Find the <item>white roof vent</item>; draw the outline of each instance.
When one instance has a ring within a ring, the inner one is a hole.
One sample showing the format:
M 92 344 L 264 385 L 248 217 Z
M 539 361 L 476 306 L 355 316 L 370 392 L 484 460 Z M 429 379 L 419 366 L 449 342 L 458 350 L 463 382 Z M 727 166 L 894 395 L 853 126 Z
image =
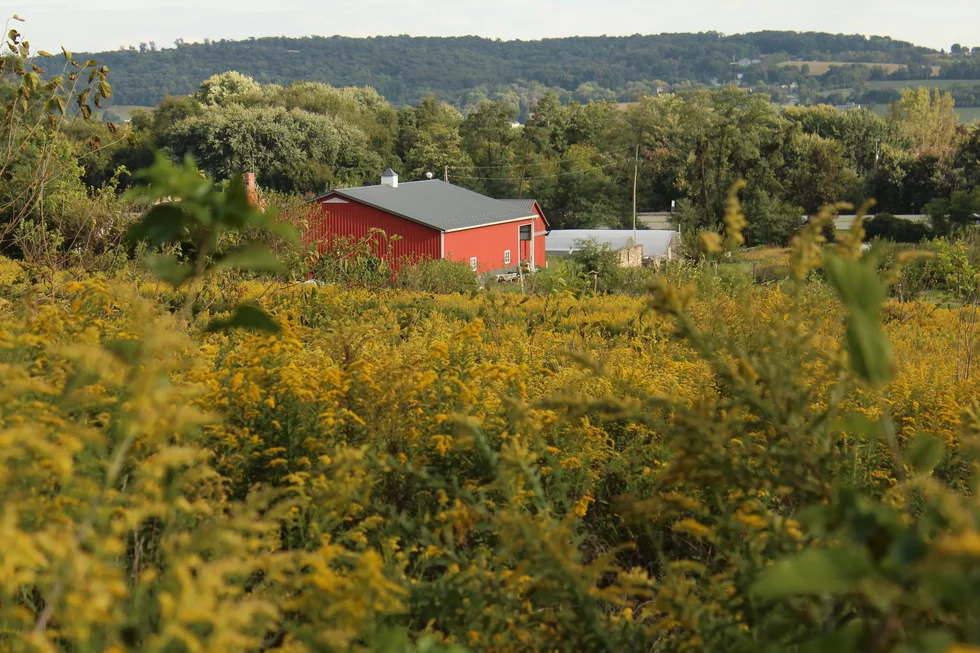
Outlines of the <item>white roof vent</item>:
M 397 173 L 393 171 L 393 169 L 389 167 L 382 175 L 381 180 L 381 186 L 389 186 L 393 188 L 398 188 L 398 177 Z

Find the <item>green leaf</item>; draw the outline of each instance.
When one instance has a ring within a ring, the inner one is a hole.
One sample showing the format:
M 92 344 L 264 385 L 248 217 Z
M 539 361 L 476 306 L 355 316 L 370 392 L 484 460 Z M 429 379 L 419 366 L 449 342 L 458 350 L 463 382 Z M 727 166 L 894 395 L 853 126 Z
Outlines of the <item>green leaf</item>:
M 856 653 L 861 650 L 860 645 L 860 640 L 865 628 L 865 623 L 859 619 L 853 619 L 843 624 L 831 633 L 817 638 L 806 643 L 800 650 L 804 653 Z
M 851 413 L 838 422 L 835 427 L 835 431 L 857 436 L 863 436 L 870 439 L 876 439 L 880 437 L 883 431 L 880 422 L 872 420 L 863 414 L 859 413 Z
M 283 270 L 283 266 L 276 256 L 260 243 L 250 243 L 216 258 L 212 270 L 217 272 L 222 270 L 233 269 L 247 270 L 257 272 L 279 272 Z
M 135 362 L 137 358 L 142 345 L 139 340 L 123 339 L 114 339 L 105 343 L 104 347 L 112 353 L 117 358 L 124 363 L 131 364 Z
M 852 589 L 873 570 L 867 550 L 859 548 L 849 549 L 817 549 L 804 551 L 795 556 L 777 563 L 764 571 L 752 586 L 753 593 L 766 598 L 776 598 L 801 595 L 815 595 L 831 593 L 843 593 Z
M 190 264 L 179 262 L 171 256 L 159 254 L 153 254 L 145 257 L 145 264 L 147 268 L 163 281 L 170 284 L 176 288 L 183 284 L 193 276 L 194 270 Z
M 107 99 L 111 98 L 112 93 L 110 84 L 103 80 L 98 83 L 98 88 L 99 94 L 102 98 Z
M 71 374 L 67 380 L 63 389 L 63 394 L 67 396 L 78 390 L 80 390 L 93 384 L 99 380 L 99 376 L 96 372 L 89 370 L 83 369 L 78 370 Z
M 847 349 L 851 368 L 856 374 L 875 385 L 883 385 L 894 377 L 894 365 L 890 343 L 878 323 L 877 316 L 873 319 L 860 314 L 852 314 L 849 319 L 846 334 Z
M 96 60 L 92 59 L 90 59 L 85 63 L 84 67 L 88 68 L 89 67 L 94 67 L 98 65 Z
M 152 245 L 160 245 L 179 241 L 184 234 L 187 217 L 185 213 L 174 204 L 159 204 L 150 209 L 141 221 L 131 227 L 129 233 L 131 239 L 135 241 L 146 240 Z
M 39 56 L 46 57 L 53 57 L 54 55 L 44 50 L 40 50 L 36 52 Z
M 61 50 L 62 52 L 66 61 L 70 61 L 72 57 L 72 53 L 69 51 L 67 51 L 62 45 Z
M 934 437 L 927 435 L 919 435 L 909 442 L 905 450 L 905 459 L 910 468 L 919 473 L 927 473 L 932 471 L 943 459 L 945 455 L 945 448 L 943 442 Z
M 886 285 L 877 275 L 874 259 L 868 258 L 854 261 L 831 255 L 826 258 L 824 268 L 829 281 L 833 285 L 849 313 L 846 332 L 846 345 L 852 371 L 860 377 L 876 385 L 887 383 L 894 376 L 894 364 L 890 344 L 880 326 L 880 307 L 886 296 Z
M 207 332 L 213 332 L 239 328 L 250 330 L 259 330 L 274 334 L 278 333 L 282 329 L 266 313 L 259 308 L 251 305 L 241 305 L 236 308 L 235 312 L 230 318 L 223 320 L 213 320 L 207 327 Z

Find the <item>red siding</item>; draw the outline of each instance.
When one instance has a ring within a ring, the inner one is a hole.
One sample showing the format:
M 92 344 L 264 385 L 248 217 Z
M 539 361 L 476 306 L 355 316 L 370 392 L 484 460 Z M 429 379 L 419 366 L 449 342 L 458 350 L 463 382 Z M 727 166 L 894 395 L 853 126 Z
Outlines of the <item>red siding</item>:
M 388 236 L 399 235 L 401 239 L 393 243 L 393 265 L 402 260 L 437 259 L 441 257 L 441 235 L 439 231 L 380 210 L 349 200 L 345 203 L 324 203 L 335 196 L 326 196 L 315 201 L 310 211 L 309 222 L 304 238 L 305 243 L 330 242 L 334 235 L 355 237 L 359 239 L 365 237 L 372 228 L 382 229 Z
M 547 225 L 541 212 L 539 207 L 536 202 L 534 205 L 534 212 L 537 217 L 535 220 L 533 229 L 534 235 L 534 244 L 533 248 L 534 258 L 534 265 L 542 268 L 546 266 L 545 247 L 545 234 L 547 230 Z M 529 261 L 531 257 L 531 243 L 526 241 L 521 243 L 521 261 Z
M 522 244 L 519 239 L 519 226 L 531 224 L 531 219 L 478 227 L 461 231 L 445 233 L 445 258 L 469 264 L 471 257 L 477 257 L 477 272 L 486 272 L 517 265 L 519 251 L 523 260 L 527 260 L 527 250 L 520 248 Z M 504 264 L 504 250 L 511 250 L 511 264 Z
M 545 239 L 545 235 L 548 229 L 544 216 L 538 204 L 535 201 L 534 208 L 534 213 L 538 216 L 533 227 L 534 237 L 534 263 L 537 267 L 546 268 L 546 257 L 545 253 L 546 249 Z

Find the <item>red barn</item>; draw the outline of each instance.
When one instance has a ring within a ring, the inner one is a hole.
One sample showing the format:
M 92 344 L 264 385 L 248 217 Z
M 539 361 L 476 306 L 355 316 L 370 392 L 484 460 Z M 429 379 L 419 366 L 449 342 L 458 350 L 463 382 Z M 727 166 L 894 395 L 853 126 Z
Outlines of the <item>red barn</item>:
M 530 200 L 496 200 L 440 180 L 427 180 L 399 184 L 397 175 L 389 168 L 382 177 L 382 185 L 334 190 L 314 200 L 305 239 L 308 243 L 329 242 L 335 236 L 363 238 L 373 229 L 381 229 L 389 236 L 401 236 L 393 245 L 394 266 L 402 261 L 444 258 L 468 264 L 476 272 L 502 271 L 515 268 L 520 262 L 545 267 L 545 240 L 548 224 L 537 202 Z

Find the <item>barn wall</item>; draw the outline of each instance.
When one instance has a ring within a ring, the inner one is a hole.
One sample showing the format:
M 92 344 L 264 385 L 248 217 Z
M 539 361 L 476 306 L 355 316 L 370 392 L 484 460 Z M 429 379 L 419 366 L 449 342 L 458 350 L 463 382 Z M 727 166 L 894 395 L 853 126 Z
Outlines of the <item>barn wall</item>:
M 345 203 L 325 203 L 331 196 L 318 199 L 311 207 L 308 227 L 304 234 L 304 242 L 309 243 L 325 242 L 329 244 L 334 236 L 350 236 L 359 239 L 365 237 L 372 228 L 382 229 L 388 236 L 399 235 L 401 239 L 393 243 L 393 258 L 391 262 L 395 267 L 402 260 L 437 259 L 441 256 L 441 240 L 439 231 L 413 222 L 383 211 L 352 201 Z M 379 243 L 377 254 L 384 254 Z
M 534 204 L 534 212 L 537 217 L 534 222 L 533 231 L 534 245 L 533 249 L 534 257 L 534 265 L 542 268 L 546 267 L 545 234 L 547 230 L 547 226 L 542 214 L 537 204 Z M 529 261 L 531 257 L 531 243 L 526 241 L 521 243 L 521 261 Z
M 533 230 L 534 234 L 534 263 L 537 267 L 546 268 L 546 246 L 545 235 L 547 231 L 547 225 L 541 212 L 536 203 L 533 210 L 538 217 L 535 221 Z
M 469 264 L 471 257 L 477 256 L 477 272 L 495 271 L 517 265 L 521 243 L 519 239 L 519 226 L 531 224 L 531 220 L 520 220 L 501 224 L 484 226 L 445 234 L 445 258 Z M 504 263 L 504 250 L 511 250 L 511 261 L 509 265 Z

